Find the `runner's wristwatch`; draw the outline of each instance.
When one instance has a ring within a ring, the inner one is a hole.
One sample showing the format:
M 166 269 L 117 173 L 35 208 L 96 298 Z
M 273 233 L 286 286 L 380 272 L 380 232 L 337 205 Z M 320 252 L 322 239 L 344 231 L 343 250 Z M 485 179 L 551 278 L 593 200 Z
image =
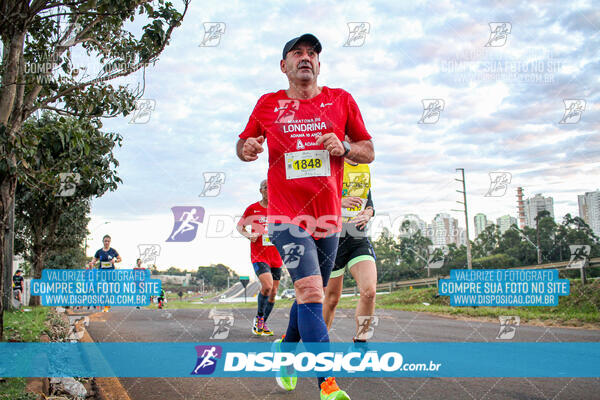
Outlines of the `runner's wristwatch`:
M 342 141 L 342 144 L 345 150 L 343 156 L 345 156 L 350 152 L 351 148 L 350 143 L 346 141 Z

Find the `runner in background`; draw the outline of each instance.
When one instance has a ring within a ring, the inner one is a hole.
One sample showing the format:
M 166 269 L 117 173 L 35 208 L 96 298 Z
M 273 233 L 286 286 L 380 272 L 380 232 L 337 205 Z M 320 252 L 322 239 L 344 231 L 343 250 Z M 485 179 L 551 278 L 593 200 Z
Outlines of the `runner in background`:
M 142 267 L 142 259 L 140 258 L 139 257 L 136 261 L 136 267 L 132 268 L 135 270 L 144 270 L 146 269 Z M 140 281 L 136 281 L 136 285 L 139 285 L 139 282 L 142 282 Z M 140 309 L 140 306 L 136 306 L 136 309 Z
M 18 269 L 15 273 L 12 278 L 13 293 L 13 297 L 19 302 L 19 308 L 22 304 L 23 298 L 23 283 L 24 279 L 22 275 L 22 270 Z
M 162 309 L 164 305 L 166 296 L 165 290 L 161 288 L 161 290 L 159 296 L 157 300 L 158 304 L 158 309 Z
M 255 272 L 259 279 L 261 286 L 257 301 L 257 314 L 253 322 L 252 333 L 256 335 L 272 336 L 273 332 L 267 327 L 266 323 L 273 308 L 280 281 L 282 261 L 279 253 L 270 241 L 267 230 L 267 219 L 268 191 L 267 180 L 263 180 L 260 185 L 261 200 L 248 206 L 238 224 L 237 229 L 241 234 L 250 240 L 250 257 Z M 251 227 L 250 233 L 246 229 L 247 225 Z
M 342 293 L 345 268 L 349 269 L 356 282 L 360 292 L 360 297 L 355 311 L 356 331 L 352 340 L 356 343 L 366 342 L 366 334 L 369 330 L 375 306 L 377 271 L 375 263 L 375 253 L 365 231 L 366 224 L 374 215 L 373 202 L 371 196 L 371 181 L 369 165 L 363 164 L 357 164 L 350 160 L 345 160 L 342 196 L 342 209 L 343 225 L 340 237 L 335 264 L 327 287 L 325 291 L 324 316 L 328 329 L 330 329 L 334 318 L 336 308 Z
M 108 234 L 103 237 L 103 248 L 99 249 L 95 254 L 93 258 L 90 262 L 90 267 L 94 267 L 98 261 L 100 264 L 100 269 L 115 269 L 115 263 L 123 261 L 117 251 L 110 246 L 111 242 L 111 238 Z M 104 306 L 103 312 L 108 312 L 111 306 Z

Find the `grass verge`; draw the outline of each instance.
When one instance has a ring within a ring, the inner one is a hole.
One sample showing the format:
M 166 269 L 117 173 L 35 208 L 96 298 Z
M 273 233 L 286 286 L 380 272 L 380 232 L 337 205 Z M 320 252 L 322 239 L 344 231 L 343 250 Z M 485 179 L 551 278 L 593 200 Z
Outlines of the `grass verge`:
M 30 342 L 39 342 L 41 334 L 47 334 L 52 338 L 57 330 L 57 326 L 59 318 L 56 313 L 48 307 L 39 306 L 37 307 L 23 307 L 32 310 L 28 312 L 22 311 L 9 311 L 4 313 L 4 332 L 3 341 Z M 25 392 L 26 382 L 26 378 L 2 378 L 0 381 L 0 400 L 28 400 L 37 398 L 35 394 Z
M 542 322 L 546 325 L 575 326 L 590 326 L 600 328 L 600 280 L 593 281 L 583 286 L 579 280 L 571 280 L 571 292 L 569 296 L 560 297 L 558 306 L 554 307 L 453 307 L 449 305 L 449 296 L 436 297 L 437 288 L 402 289 L 391 293 L 377 296 L 377 309 L 391 309 L 416 312 L 425 312 L 453 316 L 462 316 L 480 318 L 496 319 L 501 315 L 516 315 L 520 317 L 522 323 L 537 323 Z M 168 309 L 190 308 L 209 309 L 256 308 L 256 302 L 240 303 L 213 303 L 197 304 L 187 301 L 181 301 L 174 295 L 167 304 Z M 342 297 L 337 307 L 346 308 L 355 308 L 359 297 Z M 292 300 L 277 300 L 277 307 L 288 307 L 292 305 Z M 150 308 L 157 308 L 153 304 Z

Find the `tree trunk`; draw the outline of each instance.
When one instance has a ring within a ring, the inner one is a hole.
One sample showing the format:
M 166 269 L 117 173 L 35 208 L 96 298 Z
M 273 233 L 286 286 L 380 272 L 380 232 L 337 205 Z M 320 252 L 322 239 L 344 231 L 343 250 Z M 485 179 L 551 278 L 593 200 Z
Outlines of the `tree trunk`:
M 13 145 L 15 138 L 15 133 L 21 129 L 20 119 L 11 122 L 10 118 L 15 112 L 15 105 L 17 98 L 19 63 L 23 54 L 25 31 L 15 33 L 8 39 L 3 40 L 3 56 L 2 63 L 3 67 L 0 90 L 0 134 L 6 137 L 1 138 Z M 9 256 L 12 261 L 13 254 L 12 243 L 7 243 L 6 236 L 12 229 L 9 216 L 14 203 L 17 178 L 15 173 L 16 163 L 14 153 L 6 154 L 6 147 L 0 148 L 7 168 L 6 173 L 0 174 L 0 340 L 3 340 L 3 316 L 4 310 L 8 305 L 4 300 L 6 291 L 5 286 L 10 287 L 10 280 L 7 284 L 5 277 L 9 268 L 6 261 Z M 24 7 L 27 3 L 21 2 L 18 7 Z M 12 296 L 11 289 L 8 296 Z
M 32 264 L 33 272 L 33 279 L 41 279 L 44 263 L 45 251 L 43 246 L 41 243 L 41 237 L 35 237 L 33 245 L 33 266 Z M 41 302 L 40 296 L 30 296 L 29 306 L 40 306 Z
M 11 310 L 14 308 L 12 303 L 13 293 L 12 287 L 13 265 L 14 226 L 15 201 L 9 209 L 8 223 L 5 230 L 4 239 L 4 254 L 3 252 L 4 259 L 3 282 L 3 293 L 2 300 L 6 310 Z
M 6 283 L 4 277 L 8 269 L 6 262 L 7 257 L 12 257 L 12 248 L 7 251 L 6 244 L 7 230 L 9 230 L 9 214 L 14 204 L 15 196 L 15 190 L 17 181 L 16 176 L 13 176 L 6 174 L 1 175 L 0 188 L 0 341 L 3 337 L 3 314 L 6 307 L 4 300 L 5 285 Z M 10 285 L 10 280 L 7 284 Z

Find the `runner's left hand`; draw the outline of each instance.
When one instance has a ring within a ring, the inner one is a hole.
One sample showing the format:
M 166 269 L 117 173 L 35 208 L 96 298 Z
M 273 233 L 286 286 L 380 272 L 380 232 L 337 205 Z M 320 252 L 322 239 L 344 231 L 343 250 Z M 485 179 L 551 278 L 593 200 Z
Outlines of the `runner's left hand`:
M 317 145 L 323 145 L 324 149 L 328 151 L 332 156 L 344 156 L 345 150 L 341 142 L 337 136 L 333 133 L 328 133 L 321 136 L 316 141 Z
M 370 208 L 363 210 L 353 219 L 352 218 L 352 222 L 356 224 L 356 227 L 361 229 L 365 227 L 368 222 L 371 218 L 373 214 L 372 215 L 372 211 Z

